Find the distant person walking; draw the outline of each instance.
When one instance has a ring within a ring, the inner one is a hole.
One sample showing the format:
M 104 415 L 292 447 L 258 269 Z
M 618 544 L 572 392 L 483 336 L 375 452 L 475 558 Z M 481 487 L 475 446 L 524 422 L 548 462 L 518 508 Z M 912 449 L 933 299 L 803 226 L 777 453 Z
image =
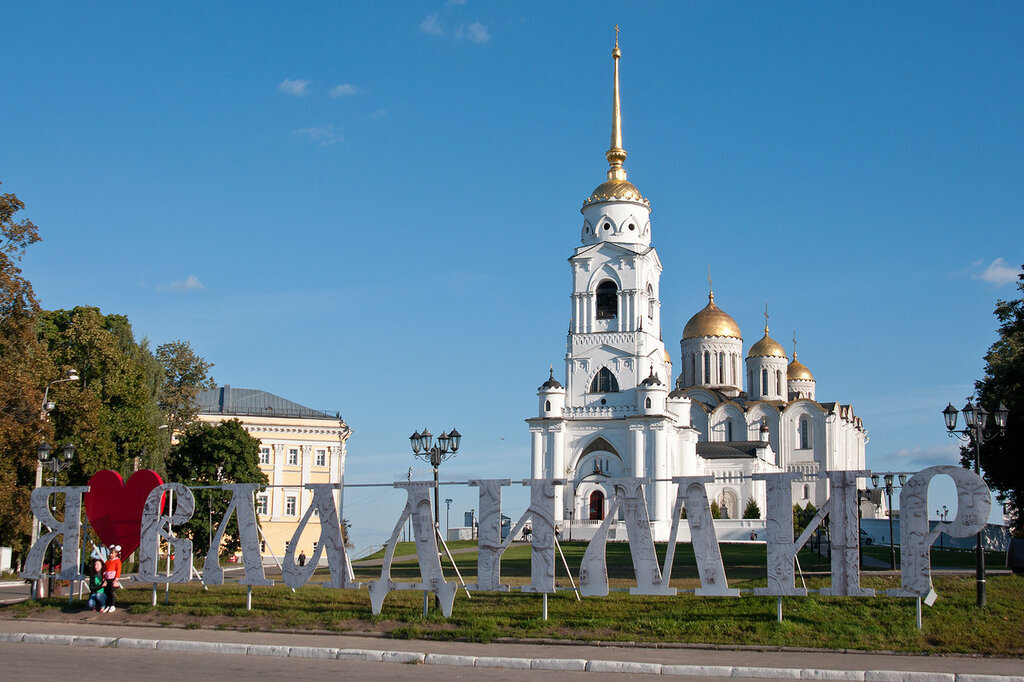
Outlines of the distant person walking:
M 298 564 L 300 567 L 304 567 L 306 563 L 306 556 L 304 552 L 305 551 L 301 551 L 299 556 L 298 559 Z

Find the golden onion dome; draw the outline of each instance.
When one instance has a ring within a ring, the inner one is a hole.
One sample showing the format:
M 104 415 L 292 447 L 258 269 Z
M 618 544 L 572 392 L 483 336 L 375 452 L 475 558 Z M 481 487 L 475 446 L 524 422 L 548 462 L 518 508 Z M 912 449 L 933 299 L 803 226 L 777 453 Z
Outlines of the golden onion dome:
M 668 364 L 671 364 L 671 358 L 669 353 L 667 350 L 663 350 L 663 357 L 664 361 Z
M 789 364 L 787 370 L 787 376 L 788 380 L 798 380 L 815 381 L 813 376 L 809 369 L 797 360 L 796 352 L 794 354 L 794 358 Z
M 755 344 L 748 353 L 747 358 L 760 357 L 773 357 L 788 358 L 783 347 L 768 335 L 768 328 L 766 325 L 764 337 Z
M 639 190 L 633 184 L 627 180 L 608 180 L 597 187 L 585 201 L 585 205 L 602 201 L 625 200 L 636 201 L 644 203 L 648 203 L 646 199 L 641 195 Z
M 742 339 L 739 327 L 733 318 L 715 305 L 713 291 L 709 295 L 709 302 L 703 309 L 690 318 L 683 330 L 683 339 L 702 337 L 728 337 Z

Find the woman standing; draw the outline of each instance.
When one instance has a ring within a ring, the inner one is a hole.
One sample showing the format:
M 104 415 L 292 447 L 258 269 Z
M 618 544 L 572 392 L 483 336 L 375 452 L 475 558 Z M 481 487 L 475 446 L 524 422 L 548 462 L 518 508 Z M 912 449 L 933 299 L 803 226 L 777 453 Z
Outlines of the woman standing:
M 119 545 L 115 545 L 110 548 L 110 553 L 104 567 L 104 588 L 106 599 L 106 606 L 101 610 L 104 612 L 112 612 L 116 611 L 115 598 L 115 590 L 120 588 L 119 577 L 121 573 L 122 563 L 119 553 L 121 548 Z

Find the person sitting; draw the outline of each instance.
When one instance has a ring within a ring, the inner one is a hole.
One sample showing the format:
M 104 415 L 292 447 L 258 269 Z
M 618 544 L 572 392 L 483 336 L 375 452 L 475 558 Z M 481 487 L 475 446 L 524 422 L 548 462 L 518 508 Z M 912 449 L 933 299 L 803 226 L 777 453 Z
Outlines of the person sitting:
M 104 589 L 104 579 L 103 575 L 104 567 L 104 562 L 98 558 L 93 561 L 91 572 L 87 580 L 87 583 L 90 593 L 88 601 L 88 607 L 95 611 L 100 611 L 104 609 L 106 604 L 106 593 Z

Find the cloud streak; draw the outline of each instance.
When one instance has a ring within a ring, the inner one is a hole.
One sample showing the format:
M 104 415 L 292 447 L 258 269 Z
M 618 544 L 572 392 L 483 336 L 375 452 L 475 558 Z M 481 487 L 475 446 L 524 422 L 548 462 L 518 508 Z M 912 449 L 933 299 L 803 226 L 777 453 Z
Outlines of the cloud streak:
M 470 41 L 476 44 L 483 44 L 489 42 L 491 37 L 486 26 L 477 21 L 464 27 L 459 26 L 459 37 L 465 36 Z
M 203 284 L 197 276 L 190 274 L 185 279 L 158 286 L 158 290 L 162 291 L 185 292 L 205 289 Z
M 329 95 L 333 98 L 352 96 L 360 92 L 360 89 L 355 85 L 348 83 L 334 85 L 329 91 Z
M 308 93 L 309 87 L 312 81 L 304 79 L 286 79 L 278 84 L 278 90 L 289 95 L 299 97 L 303 97 Z
M 306 127 L 295 130 L 294 134 L 308 139 L 315 142 L 322 147 L 331 146 L 344 140 L 334 125 L 326 125 L 324 126 Z
M 441 36 L 445 36 L 445 31 L 437 13 L 434 13 L 427 16 L 419 25 L 420 31 L 428 35 Z
M 1020 268 L 1009 266 L 1003 258 L 996 258 L 986 267 L 980 272 L 975 272 L 971 277 L 987 282 L 996 286 L 1002 286 L 1016 281 L 1021 272 Z M 984 261 L 976 261 L 975 266 L 980 267 Z

